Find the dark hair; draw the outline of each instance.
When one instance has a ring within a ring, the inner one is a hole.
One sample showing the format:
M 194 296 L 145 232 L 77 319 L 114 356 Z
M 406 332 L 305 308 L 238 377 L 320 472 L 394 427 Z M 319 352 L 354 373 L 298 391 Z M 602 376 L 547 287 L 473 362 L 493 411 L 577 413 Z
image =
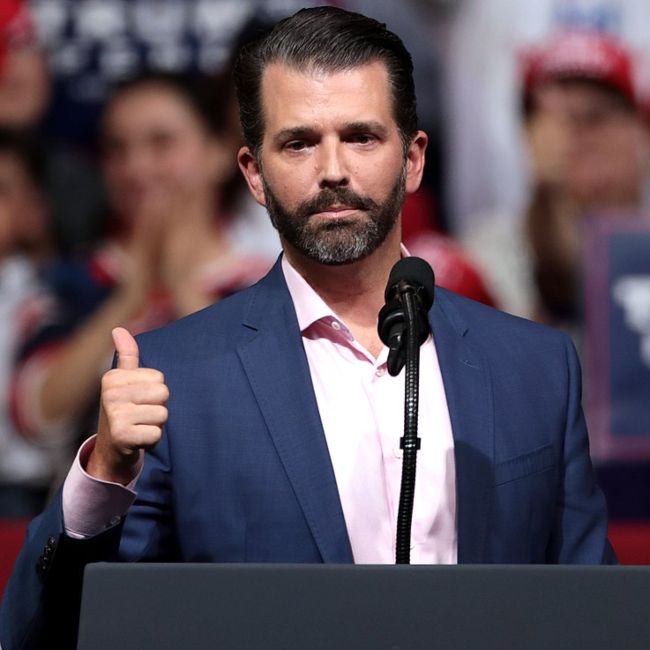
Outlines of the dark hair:
M 27 131 L 0 127 L 0 155 L 7 155 L 13 157 L 22 167 L 33 185 L 40 191 L 44 191 L 46 186 L 47 174 L 44 150 L 35 135 Z
M 116 84 L 109 96 L 105 110 L 109 109 L 112 104 L 131 91 L 149 87 L 160 87 L 171 91 L 179 96 L 193 111 L 208 131 L 214 135 L 224 134 L 233 128 L 233 120 L 231 116 L 235 95 L 230 75 L 226 74 L 210 76 L 194 73 L 179 73 L 149 70 L 145 70 Z
M 377 61 L 384 63 L 387 69 L 392 90 L 393 111 L 405 149 L 416 132 L 418 123 L 411 57 L 399 37 L 387 29 L 386 25 L 365 16 L 333 7 L 315 7 L 301 10 L 276 24 L 270 32 L 242 47 L 235 63 L 234 74 L 240 108 L 240 117 L 244 138 L 256 156 L 263 140 L 263 114 L 261 102 L 261 81 L 266 65 L 277 62 L 301 71 L 314 69 L 329 72 L 346 70 Z

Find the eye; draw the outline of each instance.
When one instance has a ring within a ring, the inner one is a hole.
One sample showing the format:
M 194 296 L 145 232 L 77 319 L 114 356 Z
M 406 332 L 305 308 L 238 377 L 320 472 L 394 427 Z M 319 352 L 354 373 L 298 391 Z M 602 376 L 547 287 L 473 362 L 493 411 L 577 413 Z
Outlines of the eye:
M 360 133 L 349 136 L 348 141 L 354 143 L 362 145 L 366 145 L 374 143 L 378 139 L 374 135 L 366 133 Z
M 284 146 L 284 148 L 289 151 L 296 152 L 302 151 L 308 147 L 307 142 L 300 140 L 293 140 L 288 142 Z

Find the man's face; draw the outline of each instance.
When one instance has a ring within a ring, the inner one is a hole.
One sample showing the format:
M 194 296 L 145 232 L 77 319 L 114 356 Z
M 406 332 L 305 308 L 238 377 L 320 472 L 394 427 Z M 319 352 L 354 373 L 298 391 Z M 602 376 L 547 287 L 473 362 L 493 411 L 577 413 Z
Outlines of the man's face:
M 283 240 L 286 249 L 322 264 L 337 265 L 355 262 L 373 253 L 397 227 L 404 194 L 417 188 L 422 171 L 414 170 L 412 158 L 416 153 L 423 160 L 427 137 L 422 134 L 406 156 L 393 115 L 388 75 L 383 63 L 373 63 L 342 72 L 299 72 L 280 64 L 271 64 L 264 72 L 262 84 L 262 101 L 265 130 L 257 160 L 246 150 L 240 151 L 240 165 L 257 200 L 266 207 Z
M 377 249 L 395 226 L 404 199 L 405 189 L 405 176 L 402 170 L 392 190 L 384 201 L 379 203 L 369 197 L 362 196 L 344 187 L 325 188 L 310 200 L 303 201 L 293 211 L 286 207 L 275 195 L 263 177 L 266 206 L 273 224 L 283 239 L 302 254 L 322 264 L 335 265 L 350 263 L 366 257 Z M 363 213 L 365 218 L 353 215 L 324 219 L 317 216 L 343 207 Z

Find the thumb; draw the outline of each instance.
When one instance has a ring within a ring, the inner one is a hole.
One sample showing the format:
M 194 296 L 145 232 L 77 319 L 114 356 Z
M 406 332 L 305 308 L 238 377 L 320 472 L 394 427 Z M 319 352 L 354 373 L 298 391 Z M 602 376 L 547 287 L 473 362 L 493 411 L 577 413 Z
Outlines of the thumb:
M 139 368 L 139 351 L 137 343 L 129 331 L 121 327 L 117 327 L 112 330 L 112 337 L 118 357 L 117 364 L 117 368 L 130 370 Z

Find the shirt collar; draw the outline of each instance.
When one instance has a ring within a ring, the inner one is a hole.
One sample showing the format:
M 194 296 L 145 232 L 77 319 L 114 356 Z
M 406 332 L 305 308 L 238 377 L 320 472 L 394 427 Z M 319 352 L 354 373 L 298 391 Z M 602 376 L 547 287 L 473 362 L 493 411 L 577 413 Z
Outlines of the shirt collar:
M 300 330 L 304 333 L 312 324 L 322 319 L 334 316 L 333 311 L 290 263 L 286 255 L 282 256 L 282 269 L 296 313 Z
M 295 309 L 300 330 L 303 333 L 315 323 L 323 319 L 334 319 L 343 322 L 290 263 L 287 256 L 283 254 L 281 263 L 283 272 Z M 409 257 L 410 253 L 402 243 L 400 247 L 402 257 Z

